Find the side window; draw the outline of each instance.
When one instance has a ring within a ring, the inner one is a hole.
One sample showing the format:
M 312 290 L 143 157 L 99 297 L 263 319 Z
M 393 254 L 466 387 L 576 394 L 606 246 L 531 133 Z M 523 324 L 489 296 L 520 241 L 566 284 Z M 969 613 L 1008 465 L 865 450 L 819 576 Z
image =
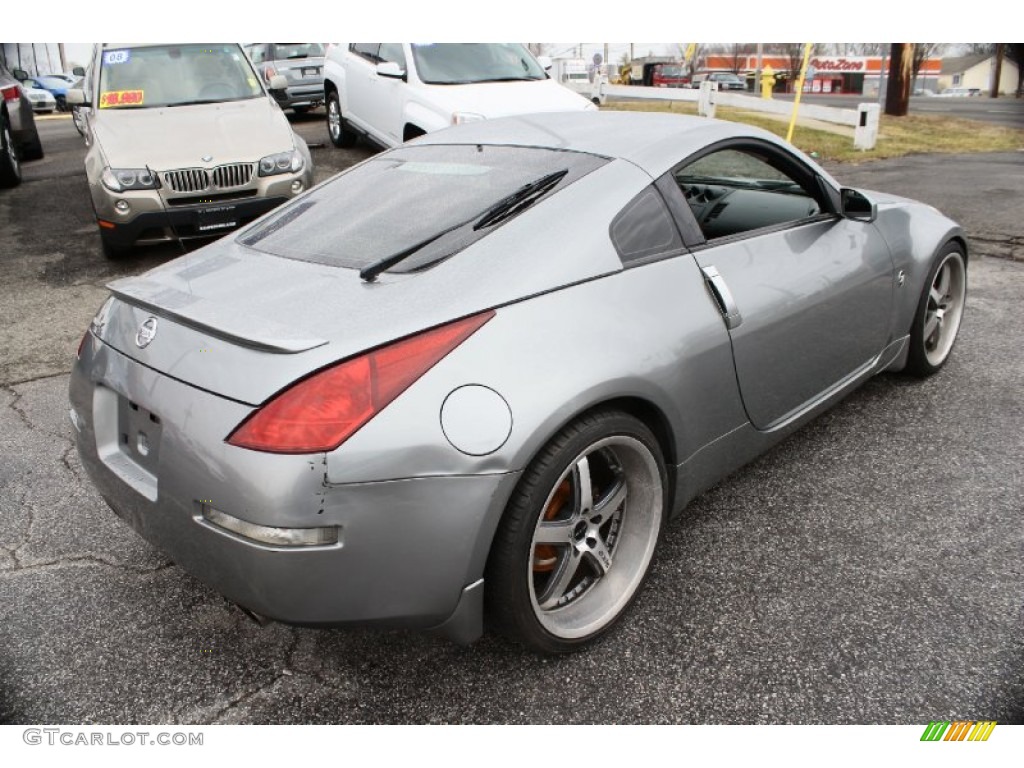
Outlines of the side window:
M 265 59 L 263 52 L 264 50 L 262 45 L 252 45 L 246 49 L 253 64 L 261 64 Z
M 398 64 L 403 71 L 407 70 L 406 60 L 402 44 L 400 43 L 381 43 L 378 56 L 380 62 L 394 62 Z
M 796 178 L 772 165 L 753 151 L 729 148 L 706 155 L 673 171 L 674 180 L 682 192 L 706 240 L 738 235 L 763 228 L 798 222 L 821 213 L 821 205 Z
M 627 265 L 676 251 L 682 248 L 682 242 L 678 231 L 659 193 L 652 187 L 648 187 L 628 204 L 615 218 L 610 227 L 610 236 L 624 264 Z
M 381 43 L 350 43 L 350 51 L 357 54 L 368 61 L 375 64 L 379 61 L 378 57 L 378 53 Z

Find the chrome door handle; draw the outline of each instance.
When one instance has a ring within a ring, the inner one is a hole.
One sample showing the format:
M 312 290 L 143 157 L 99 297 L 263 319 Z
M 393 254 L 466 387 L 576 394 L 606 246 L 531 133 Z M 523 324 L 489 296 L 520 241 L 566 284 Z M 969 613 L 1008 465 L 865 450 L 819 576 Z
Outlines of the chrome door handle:
M 736 329 L 742 322 L 742 317 L 733 297 L 724 279 L 713 265 L 700 268 L 708 286 L 724 318 L 728 330 Z

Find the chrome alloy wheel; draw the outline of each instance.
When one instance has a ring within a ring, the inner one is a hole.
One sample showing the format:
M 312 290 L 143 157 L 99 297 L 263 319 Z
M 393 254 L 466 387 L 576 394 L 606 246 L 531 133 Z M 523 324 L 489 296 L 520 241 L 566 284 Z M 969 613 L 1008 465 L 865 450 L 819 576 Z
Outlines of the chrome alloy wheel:
M 327 103 L 327 110 L 328 126 L 331 138 L 336 142 L 341 138 L 341 116 L 339 104 L 336 98 L 330 98 Z
M 580 453 L 568 466 L 550 492 L 534 529 L 526 575 L 531 585 L 530 596 L 535 616 L 544 629 L 560 639 L 582 638 L 599 631 L 617 617 L 631 599 L 645 575 L 660 532 L 664 491 L 657 461 L 645 444 L 630 436 L 619 435 L 599 440 Z
M 948 253 L 936 272 L 927 296 L 923 330 L 925 358 L 931 366 L 940 366 L 949 354 L 957 335 L 963 312 L 966 292 L 966 270 L 963 256 L 957 251 Z

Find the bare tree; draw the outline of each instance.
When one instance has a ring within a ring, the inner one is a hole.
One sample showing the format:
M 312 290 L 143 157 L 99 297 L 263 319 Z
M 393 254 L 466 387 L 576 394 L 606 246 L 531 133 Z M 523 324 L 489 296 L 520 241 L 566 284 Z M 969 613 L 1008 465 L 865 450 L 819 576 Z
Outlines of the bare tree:
M 1016 64 L 1018 73 L 1018 81 L 1016 89 L 1016 97 L 1021 98 L 1024 93 L 1024 43 L 1008 43 L 1006 53 L 1007 58 Z
M 805 43 L 785 43 L 774 46 L 779 53 L 788 59 L 789 81 L 792 85 L 786 90 L 795 90 L 796 84 L 803 62 Z M 811 56 L 819 55 L 822 49 L 822 44 L 813 44 L 810 53 Z
M 916 87 L 916 83 L 920 72 L 926 61 L 934 56 L 939 50 L 942 44 L 936 43 L 915 43 L 913 48 L 912 67 L 912 73 L 913 87 Z
M 710 47 L 705 44 L 697 43 L 694 45 L 692 58 L 686 64 L 687 73 L 691 78 L 696 71 L 702 67 L 707 54 L 710 52 Z M 678 52 L 678 57 L 681 61 L 685 60 L 688 45 L 680 44 L 675 44 Z
M 730 58 L 731 71 L 736 74 L 740 73 L 741 69 L 745 69 L 746 61 L 747 57 L 755 50 L 757 44 L 745 43 L 734 43 L 726 45 L 726 55 Z

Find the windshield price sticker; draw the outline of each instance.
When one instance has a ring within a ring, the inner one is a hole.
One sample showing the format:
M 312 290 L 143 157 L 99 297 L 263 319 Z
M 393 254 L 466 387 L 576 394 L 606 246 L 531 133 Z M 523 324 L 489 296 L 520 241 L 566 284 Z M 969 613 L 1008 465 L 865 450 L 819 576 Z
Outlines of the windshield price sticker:
M 127 63 L 130 59 L 131 50 L 127 49 L 123 49 L 121 50 L 113 50 L 105 52 L 103 56 L 103 61 L 105 65 L 113 65 Z
M 144 91 L 140 89 L 138 90 L 128 90 L 103 92 L 100 97 L 100 108 L 106 108 L 124 106 L 135 106 L 142 105 L 144 101 Z

